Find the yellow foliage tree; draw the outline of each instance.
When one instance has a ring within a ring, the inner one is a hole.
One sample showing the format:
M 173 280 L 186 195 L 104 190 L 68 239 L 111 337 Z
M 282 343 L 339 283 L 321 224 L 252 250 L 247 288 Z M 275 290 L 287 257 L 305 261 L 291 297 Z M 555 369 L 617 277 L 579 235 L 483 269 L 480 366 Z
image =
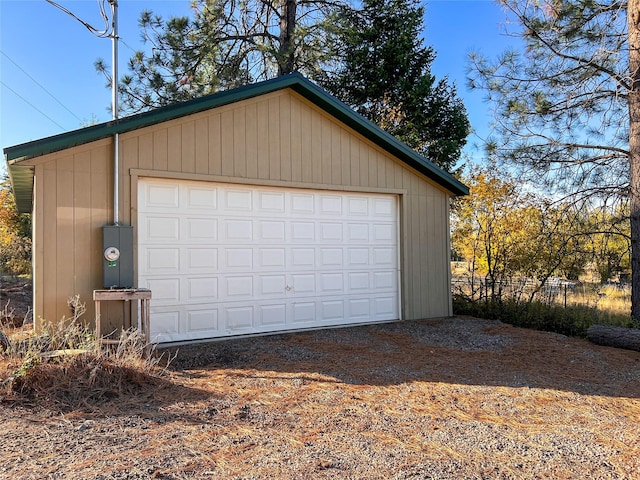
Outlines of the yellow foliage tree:
M 570 205 L 554 205 L 540 196 L 523 191 L 514 180 L 507 177 L 500 178 L 488 168 L 483 170 L 475 170 L 466 181 L 470 188 L 470 195 L 456 200 L 453 208 L 452 243 L 455 252 L 466 260 L 470 267 L 472 298 L 488 297 L 495 300 L 501 300 L 505 286 L 512 288 L 511 294 L 522 295 L 524 283 L 529 283 L 528 293 L 529 301 L 540 291 L 553 275 L 571 268 L 581 268 L 585 263 L 582 228 L 579 212 Z M 520 287 L 513 290 L 515 284 Z
M 20 214 L 17 211 L 12 191 L 11 190 L 9 181 L 5 178 L 0 183 L 0 273 L 4 273 L 13 275 L 28 274 L 31 268 L 31 222 L 30 215 Z

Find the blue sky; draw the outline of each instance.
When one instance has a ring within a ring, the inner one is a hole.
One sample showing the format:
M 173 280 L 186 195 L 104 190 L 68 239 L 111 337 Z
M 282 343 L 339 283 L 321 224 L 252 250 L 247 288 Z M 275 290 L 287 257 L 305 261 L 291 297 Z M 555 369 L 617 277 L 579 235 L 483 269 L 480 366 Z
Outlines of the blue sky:
M 43 0 L 0 0 L 0 149 L 76 129 L 91 121 L 103 122 L 111 118 L 110 106 L 111 94 L 103 77 L 96 73 L 93 64 L 98 57 L 111 64 L 111 40 L 96 37 L 77 21 Z M 457 85 L 458 93 L 466 105 L 472 126 L 480 136 L 487 136 L 490 121 L 489 106 L 483 100 L 483 92 L 466 90 L 467 55 L 472 51 L 479 51 L 493 58 L 515 42 L 502 34 L 504 14 L 492 0 L 430 0 L 426 2 L 425 41 L 437 51 L 437 57 L 431 72 L 439 78 L 446 76 Z M 188 13 L 189 0 L 119 0 L 119 33 L 122 40 L 119 47 L 119 61 L 120 75 L 126 71 L 126 62 L 135 49 L 141 48 L 140 33 L 137 23 L 140 12 L 146 8 L 166 17 Z M 64 6 L 85 21 L 98 28 L 102 26 L 97 2 L 93 0 L 57 0 Z M 476 161 L 482 160 L 482 152 L 472 147 L 479 140 L 471 135 L 466 153 Z M 0 170 L 5 170 L 4 162 L 0 162 Z

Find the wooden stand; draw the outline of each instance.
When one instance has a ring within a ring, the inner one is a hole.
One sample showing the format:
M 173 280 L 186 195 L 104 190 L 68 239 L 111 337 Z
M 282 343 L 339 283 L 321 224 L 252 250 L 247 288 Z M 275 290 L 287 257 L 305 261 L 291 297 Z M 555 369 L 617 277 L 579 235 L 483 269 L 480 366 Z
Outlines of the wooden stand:
M 118 343 L 118 340 L 105 340 L 101 339 L 101 322 L 100 305 L 101 301 L 129 301 L 133 300 L 140 301 L 140 320 L 138 324 L 138 328 L 144 336 L 146 345 L 150 346 L 150 316 L 149 309 L 151 297 L 151 290 L 145 289 L 111 289 L 107 290 L 94 290 L 93 294 L 93 298 L 95 302 L 96 328 L 96 338 L 101 340 L 102 343 Z

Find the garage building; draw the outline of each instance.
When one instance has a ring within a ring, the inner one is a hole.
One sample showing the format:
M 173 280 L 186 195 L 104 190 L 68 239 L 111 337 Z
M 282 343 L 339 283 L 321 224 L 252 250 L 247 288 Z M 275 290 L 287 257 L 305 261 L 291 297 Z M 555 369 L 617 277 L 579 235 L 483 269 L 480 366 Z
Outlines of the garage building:
M 449 221 L 450 197 L 469 193 L 467 187 L 297 73 L 145 113 L 4 149 L 19 211 L 33 213 L 34 265 L 34 308 L 36 324 L 71 316 L 68 298 L 78 293 L 87 307 L 86 319 L 93 319 L 92 291 L 103 288 L 104 250 L 103 227 L 113 223 L 115 207 L 119 223 L 133 226 L 133 286 L 151 289 L 151 338 L 162 343 L 375 322 L 451 316 Z M 136 323 L 129 309 L 118 303 L 102 310 L 102 335 Z M 117 198 L 114 194 L 114 134 L 118 137 Z

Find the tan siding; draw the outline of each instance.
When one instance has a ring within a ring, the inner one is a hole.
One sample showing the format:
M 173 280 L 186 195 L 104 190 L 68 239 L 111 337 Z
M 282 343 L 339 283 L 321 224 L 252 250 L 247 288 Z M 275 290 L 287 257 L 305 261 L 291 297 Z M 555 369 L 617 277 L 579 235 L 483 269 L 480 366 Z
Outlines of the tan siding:
M 139 168 L 153 168 L 153 158 L 154 154 L 153 149 L 153 133 L 149 132 L 142 135 L 138 138 L 138 162 Z
M 57 238 L 57 267 L 56 276 L 57 288 L 59 292 L 74 292 L 73 278 L 76 265 L 74 255 L 76 239 L 74 230 L 73 179 L 73 157 L 66 157 L 57 161 L 57 224 L 55 229 Z M 70 313 L 68 306 L 64 304 L 63 299 L 59 299 L 56 311 L 56 320 L 65 316 L 68 318 Z
M 168 161 L 168 171 L 180 172 L 182 165 L 181 157 L 182 149 L 181 142 L 182 144 L 181 125 L 172 125 L 167 129 Z M 126 158 L 126 160 L 128 164 L 130 159 Z
M 45 210 L 43 206 L 43 195 L 45 182 L 44 165 L 39 165 L 35 167 L 34 187 L 35 185 L 33 212 L 33 223 L 34 227 L 33 234 L 33 261 L 34 269 L 33 274 L 34 296 L 33 300 L 34 316 L 34 323 L 37 330 L 39 327 L 39 317 L 43 315 L 44 299 L 44 276 L 45 272 L 44 265 L 44 226 Z
M 302 119 L 301 108 L 301 104 L 295 100 L 290 103 L 290 108 L 291 114 L 289 132 L 290 130 L 290 140 L 291 150 L 290 154 L 291 168 L 291 182 L 300 182 L 304 181 L 303 176 L 303 144 L 301 123 Z
M 322 150 L 322 131 L 323 127 L 322 122 L 322 117 L 315 112 L 311 111 L 311 126 L 310 130 L 311 138 L 311 159 L 312 163 L 311 167 L 312 171 L 312 183 L 323 184 L 323 167 L 322 163 L 323 159 Z
M 182 125 L 182 143 L 181 141 L 182 150 L 181 154 L 182 158 L 182 166 L 181 171 L 187 173 L 192 173 L 196 171 L 195 164 L 196 166 L 195 151 L 195 122 L 189 121 Z
M 208 135 L 209 131 L 208 118 L 199 118 L 195 123 L 195 172 L 201 174 L 209 174 L 209 151 L 208 153 L 209 142 Z
M 258 130 L 257 107 L 255 103 L 247 106 L 245 114 L 246 114 L 246 176 L 249 178 L 258 178 L 258 151 L 259 147 L 257 135 L 258 135 Z
M 222 168 L 221 133 L 221 114 L 215 114 L 210 116 L 209 121 L 209 139 L 208 137 L 209 146 L 208 150 L 209 154 L 209 174 L 216 175 L 221 175 Z
M 55 162 L 49 162 L 43 166 L 44 180 L 41 184 L 42 190 L 42 201 L 40 205 L 44 214 L 44 223 L 39 240 L 44 244 L 45 250 L 42 263 L 43 267 L 43 307 L 39 312 L 35 312 L 37 316 L 41 316 L 44 320 L 53 321 L 57 321 L 57 309 L 58 299 L 56 271 L 57 267 L 57 244 L 58 238 L 56 230 L 57 226 L 57 174 Z
M 232 176 L 234 169 L 233 163 L 234 155 L 234 134 L 233 130 L 234 122 L 234 111 L 225 111 L 221 117 L 221 135 L 222 167 L 221 174 L 227 176 Z
M 233 176 L 240 177 L 247 177 L 246 160 L 246 133 L 245 110 L 244 108 L 234 110 L 234 114 L 233 133 L 232 137 L 233 141 Z
M 280 154 L 279 156 L 281 160 L 279 180 L 292 181 L 291 139 L 291 117 L 290 96 L 281 96 L 280 98 L 278 122 L 279 120 L 279 136 Z
M 269 151 L 269 102 L 264 100 L 257 103 L 257 120 L 258 166 L 258 174 L 257 178 L 266 180 L 270 178 Z
M 167 142 L 168 134 L 166 129 L 153 132 L 153 169 L 164 171 L 168 171 L 168 151 Z
M 300 133 L 301 137 L 301 155 L 302 181 L 305 183 L 312 183 L 314 176 L 313 149 L 312 112 L 309 106 L 301 103 L 301 129 Z
M 180 175 L 212 180 L 236 178 L 240 181 L 320 188 L 346 189 L 350 187 L 383 191 L 400 191 L 401 225 L 402 312 L 406 320 L 450 314 L 448 251 L 448 198 L 446 192 L 295 93 L 282 91 L 141 129 L 121 135 L 120 157 L 121 163 L 121 222 L 135 225 L 135 185 L 131 183 L 130 172 L 134 169 L 170 176 Z M 102 226 L 111 222 L 112 187 L 112 147 L 110 141 L 103 140 L 33 160 L 36 170 L 34 270 L 36 314 L 52 319 L 69 314 L 66 299 L 77 292 L 87 304 L 89 319 L 93 314 L 91 291 L 102 286 Z M 105 328 L 114 329 L 122 317 L 122 306 L 108 308 L 109 319 Z
M 87 151 L 75 156 L 73 164 L 73 194 L 74 216 L 73 221 L 74 227 L 73 231 L 74 251 L 73 291 L 82 296 L 81 291 L 86 291 L 87 287 L 93 284 L 93 272 L 96 267 L 92 257 L 91 241 L 92 237 L 91 210 L 91 152 Z M 91 299 L 83 298 L 85 303 Z
M 279 101 L 277 97 L 269 99 L 268 108 L 269 106 L 269 118 L 268 122 L 269 132 L 268 144 L 269 160 L 269 179 L 273 180 L 277 180 L 281 178 L 281 154 L 280 125 L 280 114 Z

